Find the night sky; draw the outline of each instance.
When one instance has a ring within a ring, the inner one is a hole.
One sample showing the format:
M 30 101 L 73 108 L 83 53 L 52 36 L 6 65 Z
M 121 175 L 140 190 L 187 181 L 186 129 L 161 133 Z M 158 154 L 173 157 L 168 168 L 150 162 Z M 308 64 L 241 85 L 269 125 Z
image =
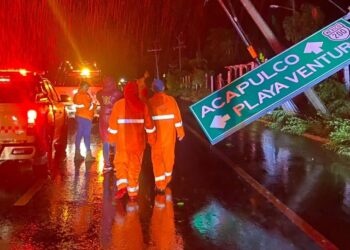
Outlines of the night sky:
M 0 67 L 23 67 L 35 69 L 53 70 L 64 60 L 69 60 L 73 62 L 84 60 L 97 62 L 106 74 L 135 76 L 139 70 L 146 68 L 152 68 L 154 58 L 146 50 L 159 45 L 163 50 L 160 57 L 161 67 L 163 71 L 167 69 L 169 63 L 176 57 L 176 52 L 172 49 L 176 42 L 176 36 L 182 31 L 186 47 L 184 53 L 186 57 L 191 58 L 195 56 L 197 50 L 203 47 L 209 29 L 216 27 L 232 28 L 230 24 L 215 0 L 211 0 L 205 5 L 203 0 L 57 0 L 0 0 Z M 263 37 L 238 0 L 233 1 L 239 19 L 244 29 L 256 47 L 271 52 Z M 290 6 L 290 2 L 286 0 L 252 0 L 270 25 L 272 16 L 282 21 L 285 15 L 291 15 L 290 11 L 279 9 L 270 9 L 269 4 L 276 4 Z M 326 24 L 344 15 L 326 0 L 308 0 L 308 2 L 320 5 L 326 15 Z M 345 8 L 349 5 L 348 0 L 335 0 L 341 7 Z M 244 45 L 240 43 L 237 54 L 245 55 Z M 305 1 L 296 0 L 297 6 Z M 235 40 L 240 38 L 232 31 Z M 239 62 L 240 55 L 232 61 Z M 282 32 L 277 30 L 278 35 L 283 36 Z

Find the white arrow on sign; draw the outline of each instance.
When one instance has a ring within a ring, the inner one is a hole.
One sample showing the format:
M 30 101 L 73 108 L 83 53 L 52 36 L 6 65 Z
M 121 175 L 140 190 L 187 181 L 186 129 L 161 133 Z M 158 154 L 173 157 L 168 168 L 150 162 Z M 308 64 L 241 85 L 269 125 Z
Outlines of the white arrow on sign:
M 210 126 L 212 128 L 217 128 L 224 129 L 226 125 L 226 123 L 230 118 L 230 116 L 229 115 L 219 116 L 221 115 L 216 115 L 213 120 Z
M 323 47 L 323 42 L 310 42 L 308 43 L 307 43 L 305 48 L 304 53 L 313 53 L 318 54 L 322 52 L 323 52 L 322 45 Z

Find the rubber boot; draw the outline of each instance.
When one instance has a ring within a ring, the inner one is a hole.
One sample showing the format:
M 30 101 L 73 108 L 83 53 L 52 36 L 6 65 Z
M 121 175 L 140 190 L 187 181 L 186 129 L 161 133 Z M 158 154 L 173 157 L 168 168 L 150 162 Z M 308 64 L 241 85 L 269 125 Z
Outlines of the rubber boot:
M 76 151 L 75 154 L 74 159 L 75 161 L 79 161 L 84 160 L 84 158 L 79 151 Z
M 92 162 L 96 160 L 96 158 L 92 156 L 92 155 L 91 151 L 88 151 L 86 155 L 85 161 L 90 162 Z
M 121 188 L 123 189 L 118 190 L 116 194 L 115 195 L 115 199 L 120 200 L 118 199 L 122 199 L 127 193 L 127 189 L 125 188 Z

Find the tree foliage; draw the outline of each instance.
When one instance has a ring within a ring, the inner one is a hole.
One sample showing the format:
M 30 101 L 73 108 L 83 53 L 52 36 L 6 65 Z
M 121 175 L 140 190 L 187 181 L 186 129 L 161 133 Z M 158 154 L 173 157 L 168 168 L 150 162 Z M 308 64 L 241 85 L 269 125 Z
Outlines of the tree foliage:
M 338 118 L 329 122 L 330 127 L 332 128 L 332 132 L 331 132 L 329 137 L 330 141 L 329 142 L 326 146 L 330 149 L 335 151 L 341 155 L 350 156 L 350 136 L 349 138 L 350 130 L 350 120 L 342 119 Z
M 315 90 L 316 90 L 319 96 L 326 106 L 332 116 L 344 118 L 350 118 L 350 101 L 345 85 L 338 81 L 333 77 L 324 81 L 320 84 L 316 86 Z
M 195 99 L 199 97 L 203 97 L 209 93 L 207 90 L 206 82 L 207 64 L 207 60 L 201 57 L 201 56 L 198 52 L 196 56 L 197 57 L 187 60 L 181 73 L 178 68 L 169 69 L 166 80 L 167 80 L 167 88 L 169 93 L 176 96 L 180 95 L 184 97 L 189 97 L 190 100 Z M 190 82 L 185 85 L 183 83 L 183 76 L 189 76 Z
M 282 131 L 290 134 L 301 135 L 307 131 L 308 127 L 308 122 L 294 115 L 283 110 L 274 110 L 271 115 L 269 121 L 270 119 L 270 122 L 269 127 L 273 129 L 278 129 Z
M 241 62 L 248 59 L 247 53 L 241 55 L 237 58 L 236 52 L 239 48 L 236 46 L 241 46 L 240 40 L 237 38 L 235 38 L 235 32 L 231 29 L 220 28 L 216 28 L 210 30 L 205 42 L 204 53 L 205 58 L 208 60 L 208 66 L 214 70 L 221 69 L 225 66 L 231 65 L 235 62 L 235 58 Z
M 296 11 L 294 15 L 285 18 L 283 22 L 283 27 L 285 31 L 286 39 L 291 42 L 296 43 L 318 30 L 323 26 L 325 17 L 319 6 L 314 6 L 308 3 L 304 3 L 301 7 L 300 11 Z
M 176 91 L 180 88 L 181 80 L 181 75 L 179 71 L 180 70 L 174 70 L 172 71 L 168 71 L 166 78 L 167 88 L 170 91 Z

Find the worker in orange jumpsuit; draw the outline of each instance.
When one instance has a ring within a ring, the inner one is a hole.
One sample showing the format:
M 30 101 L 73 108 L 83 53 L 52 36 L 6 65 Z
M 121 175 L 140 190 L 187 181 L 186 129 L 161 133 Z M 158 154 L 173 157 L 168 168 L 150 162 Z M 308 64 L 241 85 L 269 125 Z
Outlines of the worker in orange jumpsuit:
M 76 109 L 75 117 L 77 125 L 77 131 L 75 145 L 75 160 L 82 160 L 84 159 L 81 153 L 80 149 L 80 145 L 82 138 L 84 138 L 84 142 L 86 149 L 86 161 L 94 161 L 95 157 L 92 156 L 90 144 L 92 121 L 94 116 L 94 112 L 96 108 L 96 106 L 88 92 L 89 88 L 89 83 L 83 81 L 80 85 L 78 92 L 74 95 L 73 100 L 74 105 Z
M 150 229 L 152 246 L 151 249 L 184 249 L 183 240 L 180 234 L 176 233 L 173 203 L 172 198 L 171 190 L 167 187 L 164 194 L 157 194 L 155 197 L 155 201 L 151 220 Z
M 137 82 L 129 82 L 124 89 L 124 97 L 115 103 L 113 107 L 109 122 L 109 127 L 108 129 L 110 142 L 116 143 L 116 152 L 114 160 L 114 164 L 116 169 L 117 185 L 116 199 L 121 199 L 127 192 L 130 199 L 136 199 L 139 187 L 138 182 L 145 147 L 146 137 L 146 133 L 148 136 L 148 141 L 151 145 L 155 140 L 155 133 L 156 129 L 149 113 L 147 105 L 139 99 Z
M 162 193 L 171 180 L 172 176 L 175 154 L 175 150 L 176 136 L 181 141 L 185 135 L 180 112 L 177 103 L 174 98 L 164 93 L 165 86 L 162 80 L 154 80 L 152 84 L 152 88 L 155 93 L 149 100 L 149 106 L 151 110 L 152 118 L 156 126 L 156 141 L 152 146 L 152 150 L 151 154 L 152 158 L 154 176 L 155 176 L 156 191 Z

